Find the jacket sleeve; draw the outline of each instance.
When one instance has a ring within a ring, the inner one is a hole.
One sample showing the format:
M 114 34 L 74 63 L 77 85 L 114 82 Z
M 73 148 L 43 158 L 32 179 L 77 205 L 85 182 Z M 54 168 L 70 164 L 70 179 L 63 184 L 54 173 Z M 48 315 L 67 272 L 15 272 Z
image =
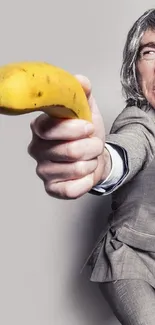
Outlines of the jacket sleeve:
M 106 142 L 113 145 L 117 146 L 123 149 L 126 168 L 124 175 L 118 184 L 112 188 L 113 189 L 106 194 L 109 194 L 115 190 L 123 184 L 129 181 L 133 177 L 141 170 L 147 167 L 152 160 L 155 156 L 155 110 L 149 107 L 144 107 L 140 108 L 133 106 L 124 109 L 118 116 L 115 120 L 111 128 L 110 133 L 106 137 Z

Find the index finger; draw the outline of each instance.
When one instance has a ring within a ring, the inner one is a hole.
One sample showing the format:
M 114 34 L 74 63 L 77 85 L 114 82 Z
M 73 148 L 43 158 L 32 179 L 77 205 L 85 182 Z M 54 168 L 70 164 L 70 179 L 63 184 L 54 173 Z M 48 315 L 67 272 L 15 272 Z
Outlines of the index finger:
M 66 119 L 54 118 L 47 115 L 43 113 L 34 120 L 31 124 L 31 126 L 32 132 L 42 139 L 47 140 L 74 140 L 84 138 L 90 135 L 94 132 L 94 125 L 84 120 L 78 119 Z

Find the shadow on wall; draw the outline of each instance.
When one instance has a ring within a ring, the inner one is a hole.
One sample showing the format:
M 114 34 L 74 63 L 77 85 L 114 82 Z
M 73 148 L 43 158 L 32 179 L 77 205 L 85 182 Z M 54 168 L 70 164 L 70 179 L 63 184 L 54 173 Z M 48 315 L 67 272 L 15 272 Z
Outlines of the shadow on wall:
M 89 324 L 90 325 L 115 325 L 120 324 L 116 319 L 107 303 L 100 292 L 99 288 L 97 283 L 94 283 L 89 280 L 91 271 L 88 267 L 83 270 L 82 274 L 76 273 L 78 274 L 74 275 L 70 284 L 70 289 L 71 294 L 75 308 L 81 316 L 82 319 L 85 319 L 85 325 Z M 108 216 L 111 210 L 111 197 L 110 196 L 106 197 L 99 197 L 91 199 L 89 206 L 89 213 L 88 210 L 88 204 L 86 208 L 86 213 L 89 214 L 89 220 L 86 221 L 91 223 L 91 228 L 92 232 L 90 236 L 87 235 L 89 233 L 83 234 L 87 241 L 88 246 L 85 252 L 80 252 L 80 257 L 78 260 L 78 270 L 80 273 L 80 269 L 89 254 L 93 248 L 96 241 L 99 235 L 103 229 L 107 222 Z

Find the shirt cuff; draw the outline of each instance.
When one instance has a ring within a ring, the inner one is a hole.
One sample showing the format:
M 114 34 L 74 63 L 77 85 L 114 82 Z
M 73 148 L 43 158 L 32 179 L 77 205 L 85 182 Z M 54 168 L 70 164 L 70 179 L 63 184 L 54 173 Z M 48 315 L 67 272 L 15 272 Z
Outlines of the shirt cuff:
M 119 184 L 120 182 L 120 180 L 124 177 L 126 170 L 126 165 L 127 163 L 125 158 L 126 156 L 125 151 L 123 148 L 113 144 L 110 144 L 106 143 L 105 146 L 108 151 L 109 151 L 111 158 L 112 164 L 112 168 L 109 175 L 108 176 L 102 183 L 98 184 L 92 188 L 92 194 L 94 191 L 100 193 L 100 195 L 105 193 L 110 190 L 110 193 L 113 186 L 114 188 L 118 182 Z

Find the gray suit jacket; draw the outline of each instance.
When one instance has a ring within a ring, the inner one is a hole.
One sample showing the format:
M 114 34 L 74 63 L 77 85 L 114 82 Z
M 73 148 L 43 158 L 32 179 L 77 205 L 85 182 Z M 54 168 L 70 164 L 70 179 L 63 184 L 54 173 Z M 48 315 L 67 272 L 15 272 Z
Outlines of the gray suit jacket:
M 133 107 L 128 107 L 123 110 L 114 121 L 110 131 L 110 134 L 106 136 L 106 142 L 112 144 L 118 145 L 120 147 L 124 148 L 126 153 L 126 157 L 128 164 L 128 169 L 124 177 L 119 184 L 118 184 L 113 188 L 112 192 L 122 185 L 127 182 L 141 170 L 147 167 L 152 160 L 155 155 L 155 110 L 148 106 L 143 106 L 141 109 L 135 106 L 131 106 Z
M 124 109 L 122 113 L 118 116 L 114 122 L 110 133 L 107 137 L 107 142 L 120 146 L 125 149 L 128 161 L 129 169 L 125 177 L 112 193 L 112 211 L 109 217 L 107 228 L 103 230 L 92 252 L 86 261 L 92 268 L 91 280 L 99 282 L 113 281 L 121 279 L 142 279 L 150 283 L 155 289 L 155 109 L 144 107 L 140 109 L 136 107 L 130 107 Z

